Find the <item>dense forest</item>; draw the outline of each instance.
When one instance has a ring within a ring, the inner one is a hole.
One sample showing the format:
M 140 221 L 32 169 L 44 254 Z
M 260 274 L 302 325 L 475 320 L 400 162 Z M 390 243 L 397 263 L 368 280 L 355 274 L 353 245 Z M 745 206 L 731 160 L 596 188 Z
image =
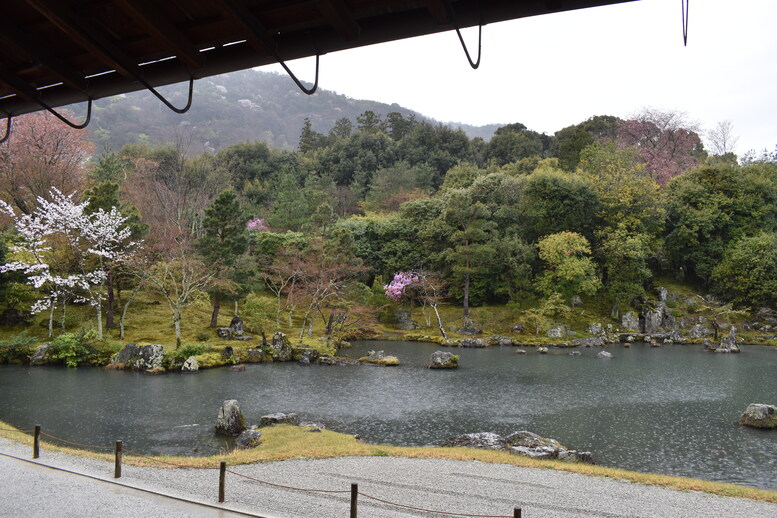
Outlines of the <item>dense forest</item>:
M 773 306 L 777 300 L 777 152 L 749 153 L 740 159 L 731 152 L 731 136 L 724 124 L 705 150 L 698 130 L 677 113 L 645 109 L 631 120 L 599 115 L 548 136 L 516 123 L 498 128 L 491 139 L 469 138 L 464 131 L 418 119 L 413 113 L 363 111 L 354 118 L 337 118 L 327 131 L 318 131 L 307 117 L 302 123 L 296 150 L 282 150 L 257 141 L 236 143 L 214 152 L 192 154 L 185 135 L 169 143 L 142 140 L 96 154 L 94 143 L 40 113 L 18 118 L 12 139 L 0 147 L 0 204 L 3 241 L 0 250 L 0 308 L 6 321 L 22 318 L 29 307 L 49 316 L 49 333 L 70 304 L 90 304 L 96 311 L 95 329 L 101 340 L 104 328 L 122 327 L 137 293 L 155 293 L 172 318 L 179 344 L 187 306 L 209 303 L 214 328 L 224 307 L 237 305 L 250 327 L 263 335 L 279 328 L 303 338 L 315 329 L 328 336 L 347 336 L 391 317 L 402 304 L 457 307 L 465 325 L 473 307 L 505 304 L 538 332 L 551 324 L 553 315 L 584 300 L 596 301 L 614 317 L 645 302 L 656 278 L 679 280 L 743 309 Z

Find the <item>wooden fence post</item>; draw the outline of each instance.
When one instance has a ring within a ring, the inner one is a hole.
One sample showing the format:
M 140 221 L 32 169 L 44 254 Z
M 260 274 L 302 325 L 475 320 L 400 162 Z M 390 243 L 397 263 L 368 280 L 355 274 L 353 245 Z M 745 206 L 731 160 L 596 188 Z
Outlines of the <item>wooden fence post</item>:
M 219 503 L 223 503 L 225 500 L 225 486 L 226 466 L 226 462 L 221 460 L 220 465 L 219 488 Z
M 521 509 L 519 508 L 514 508 L 514 518 L 521 518 Z
M 358 491 L 358 484 L 353 483 L 351 486 L 351 501 L 350 514 L 350 518 L 357 518 Z
M 115 465 L 114 478 L 121 478 L 122 448 L 123 444 L 121 440 L 117 440 L 115 444 Z
M 33 459 L 39 458 L 40 452 L 40 441 L 41 425 L 35 425 L 34 430 L 33 454 Z

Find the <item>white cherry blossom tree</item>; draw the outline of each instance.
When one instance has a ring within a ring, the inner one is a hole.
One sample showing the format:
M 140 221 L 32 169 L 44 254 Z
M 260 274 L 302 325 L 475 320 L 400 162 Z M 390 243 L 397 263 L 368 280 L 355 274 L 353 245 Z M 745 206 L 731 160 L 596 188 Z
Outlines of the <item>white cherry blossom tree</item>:
M 77 203 L 73 200 L 74 194 L 65 195 L 53 187 L 48 200 L 38 196 L 36 209 L 29 214 L 17 215 L 10 205 L 0 200 L 0 210 L 12 218 L 17 235 L 17 242 L 11 247 L 15 260 L 0 266 L 0 272 L 21 271 L 27 278 L 28 284 L 46 293 L 45 297 L 35 302 L 31 308 L 33 312 L 39 312 L 49 308 L 52 312 L 57 300 L 70 296 L 75 302 L 88 302 L 96 311 L 98 339 L 103 340 L 102 312 L 107 276 L 106 270 L 108 263 L 125 261 L 137 251 L 138 243 L 131 240 L 131 231 L 125 223 L 127 219 L 114 207 L 109 211 L 101 209 L 90 214 L 85 213 L 88 202 Z M 49 326 L 51 334 L 51 317 Z

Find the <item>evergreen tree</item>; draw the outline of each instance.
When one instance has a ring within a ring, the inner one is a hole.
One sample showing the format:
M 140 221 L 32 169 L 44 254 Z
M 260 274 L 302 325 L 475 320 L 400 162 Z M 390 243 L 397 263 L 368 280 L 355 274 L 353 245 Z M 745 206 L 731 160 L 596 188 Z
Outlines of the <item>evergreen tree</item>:
M 247 239 L 246 224 L 249 219 L 242 210 L 234 192 L 227 190 L 220 194 L 205 211 L 203 226 L 204 236 L 197 242 L 198 250 L 208 264 L 212 264 L 215 269 L 214 277 L 216 281 L 211 291 L 211 298 L 213 309 L 210 326 L 214 328 L 218 326 L 218 316 L 221 301 L 224 296 L 234 292 L 234 284 L 231 279 L 234 275 L 234 268 L 239 257 L 247 251 Z
M 489 239 L 496 226 L 494 222 L 490 221 L 488 210 L 482 202 L 473 202 L 469 191 L 462 189 L 458 189 L 451 192 L 443 217 L 444 221 L 453 231 L 451 235 L 452 246 L 445 251 L 445 255 L 452 267 L 454 273 L 463 284 L 463 316 L 466 320 L 469 316 L 469 305 L 472 276 L 482 272 L 490 257 L 495 256 L 495 249 L 489 243 Z

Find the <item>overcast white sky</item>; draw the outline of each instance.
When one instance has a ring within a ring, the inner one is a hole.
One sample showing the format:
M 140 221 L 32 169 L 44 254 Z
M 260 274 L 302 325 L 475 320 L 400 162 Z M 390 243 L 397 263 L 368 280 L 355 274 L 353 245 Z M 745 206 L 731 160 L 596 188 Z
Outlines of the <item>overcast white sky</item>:
M 592 116 L 605 114 L 626 117 L 645 106 L 666 110 L 680 110 L 708 130 L 723 120 L 731 120 L 739 140 L 735 151 L 740 154 L 750 149 L 774 149 L 777 142 L 777 0 L 691 0 L 688 47 L 682 44 L 681 0 L 642 0 L 623 4 L 534 17 L 484 26 L 481 68 L 471 70 L 454 31 L 329 54 L 321 58 L 320 87 L 355 98 L 395 103 L 439 120 L 476 124 L 521 122 L 534 130 L 551 133 Z M 290 66 L 302 79 L 313 81 L 313 58 L 291 62 Z M 466 29 L 463 33 L 474 57 L 477 43 L 477 28 Z M 283 72 L 278 65 L 261 69 Z

